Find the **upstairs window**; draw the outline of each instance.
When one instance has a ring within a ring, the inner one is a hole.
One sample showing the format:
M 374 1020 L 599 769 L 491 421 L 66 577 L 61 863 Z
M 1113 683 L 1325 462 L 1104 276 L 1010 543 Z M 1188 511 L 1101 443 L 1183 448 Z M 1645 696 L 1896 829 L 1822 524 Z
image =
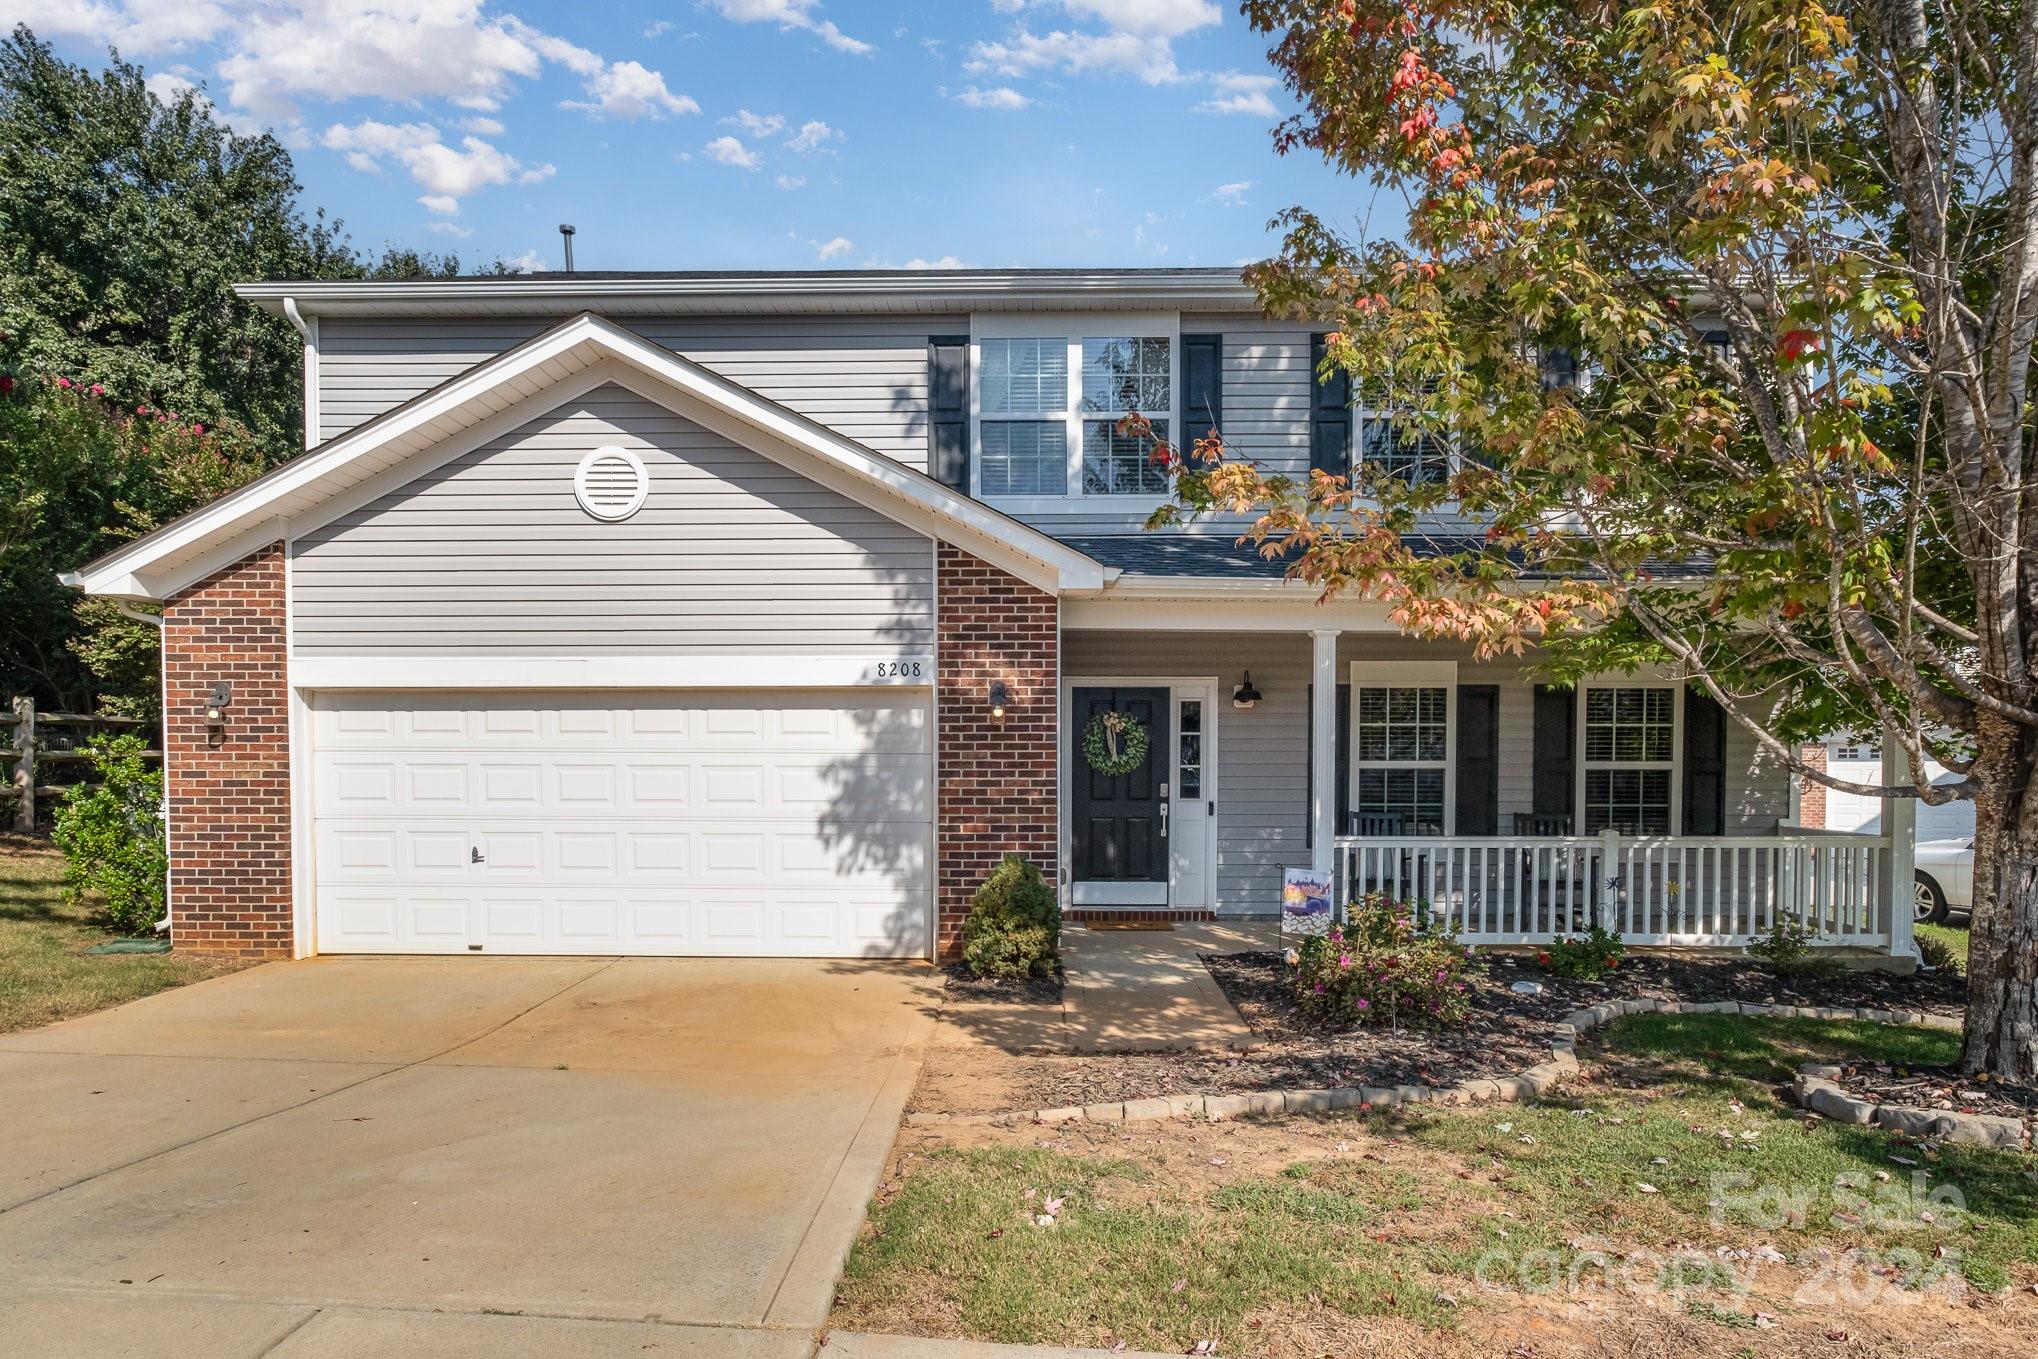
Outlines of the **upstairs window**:
M 980 349 L 981 381 L 981 494 L 988 496 L 1059 496 L 1067 494 L 1068 450 L 1066 419 L 1069 368 L 1066 343 L 1061 338 L 984 339 Z
M 1175 395 L 1178 378 L 1174 318 L 1062 317 L 1067 324 L 1052 329 L 1041 321 L 1017 316 L 980 319 L 977 337 L 976 494 L 989 499 L 1016 500 L 1085 497 L 1163 497 L 1169 488 L 1166 472 L 1152 461 L 1156 439 L 1172 442 L 1176 432 Z M 1118 425 L 1134 412 L 1151 422 L 1152 436 L 1121 435 Z
M 1356 411 L 1356 463 L 1371 475 L 1391 477 L 1413 485 L 1441 482 L 1451 475 L 1453 456 L 1452 440 L 1432 420 L 1417 419 L 1415 402 L 1436 392 L 1433 379 L 1414 387 L 1397 388 L 1393 383 L 1380 384 L 1367 393 Z

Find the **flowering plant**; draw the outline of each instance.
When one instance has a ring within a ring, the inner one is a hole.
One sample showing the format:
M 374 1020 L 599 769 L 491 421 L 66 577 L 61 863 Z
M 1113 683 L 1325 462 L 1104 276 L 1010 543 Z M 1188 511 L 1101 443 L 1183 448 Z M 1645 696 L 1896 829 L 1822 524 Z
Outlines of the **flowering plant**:
M 1313 1018 L 1341 1026 L 1372 1022 L 1443 1027 L 1462 1023 L 1470 1010 L 1469 951 L 1457 941 L 1454 927 L 1432 928 L 1424 911 L 1376 892 L 1351 905 L 1346 922 L 1332 926 L 1326 935 L 1306 939 L 1295 952 L 1290 979 L 1299 1007 Z
M 1559 936 L 1536 953 L 1536 960 L 1541 967 L 1559 976 L 1594 981 L 1619 968 L 1623 947 L 1619 936 L 1601 927 L 1595 926 L 1582 936 Z

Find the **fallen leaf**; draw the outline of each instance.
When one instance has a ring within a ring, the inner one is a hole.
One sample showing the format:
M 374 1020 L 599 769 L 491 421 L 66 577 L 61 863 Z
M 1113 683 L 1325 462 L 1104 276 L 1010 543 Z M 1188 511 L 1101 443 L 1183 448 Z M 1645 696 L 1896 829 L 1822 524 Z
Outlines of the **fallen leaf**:
M 1649 1195 L 1659 1194 L 1661 1192 L 1655 1185 L 1645 1182 L 1637 1182 L 1636 1187 L 1641 1193 Z

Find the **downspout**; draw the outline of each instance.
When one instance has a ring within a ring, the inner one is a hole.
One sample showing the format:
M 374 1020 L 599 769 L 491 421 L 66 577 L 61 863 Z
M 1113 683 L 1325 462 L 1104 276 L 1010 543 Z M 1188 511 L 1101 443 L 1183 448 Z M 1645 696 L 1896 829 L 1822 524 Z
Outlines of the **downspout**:
M 320 414 L 319 362 L 317 325 L 303 316 L 294 298 L 286 295 L 281 301 L 282 313 L 302 337 L 303 345 L 302 401 L 304 410 L 303 447 L 308 450 L 318 442 Z

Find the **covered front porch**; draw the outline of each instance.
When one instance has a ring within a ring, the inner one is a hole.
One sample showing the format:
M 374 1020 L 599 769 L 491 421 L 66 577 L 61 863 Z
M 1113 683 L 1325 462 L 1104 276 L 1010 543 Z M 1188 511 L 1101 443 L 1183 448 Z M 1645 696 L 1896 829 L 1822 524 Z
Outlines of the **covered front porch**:
M 1290 598 L 1066 602 L 1062 617 L 1062 903 L 1077 915 L 1165 913 L 1176 919 L 1275 915 L 1287 867 L 1334 873 L 1339 901 L 1380 890 L 1451 920 L 1467 943 L 1528 946 L 1600 925 L 1632 945 L 1738 948 L 1788 919 L 1817 945 L 1912 956 L 1909 806 L 1894 803 L 1887 836 L 1842 835 L 1798 827 L 1795 776 L 1700 692 L 1669 675 L 1609 675 L 1564 688 L 1538 683 L 1533 656 L 1477 662 L 1470 648 L 1403 637 L 1375 605 L 1302 603 Z M 1082 747 L 1085 728 L 1109 711 L 1130 716 L 1150 738 L 1147 760 L 1129 773 L 1100 773 Z

